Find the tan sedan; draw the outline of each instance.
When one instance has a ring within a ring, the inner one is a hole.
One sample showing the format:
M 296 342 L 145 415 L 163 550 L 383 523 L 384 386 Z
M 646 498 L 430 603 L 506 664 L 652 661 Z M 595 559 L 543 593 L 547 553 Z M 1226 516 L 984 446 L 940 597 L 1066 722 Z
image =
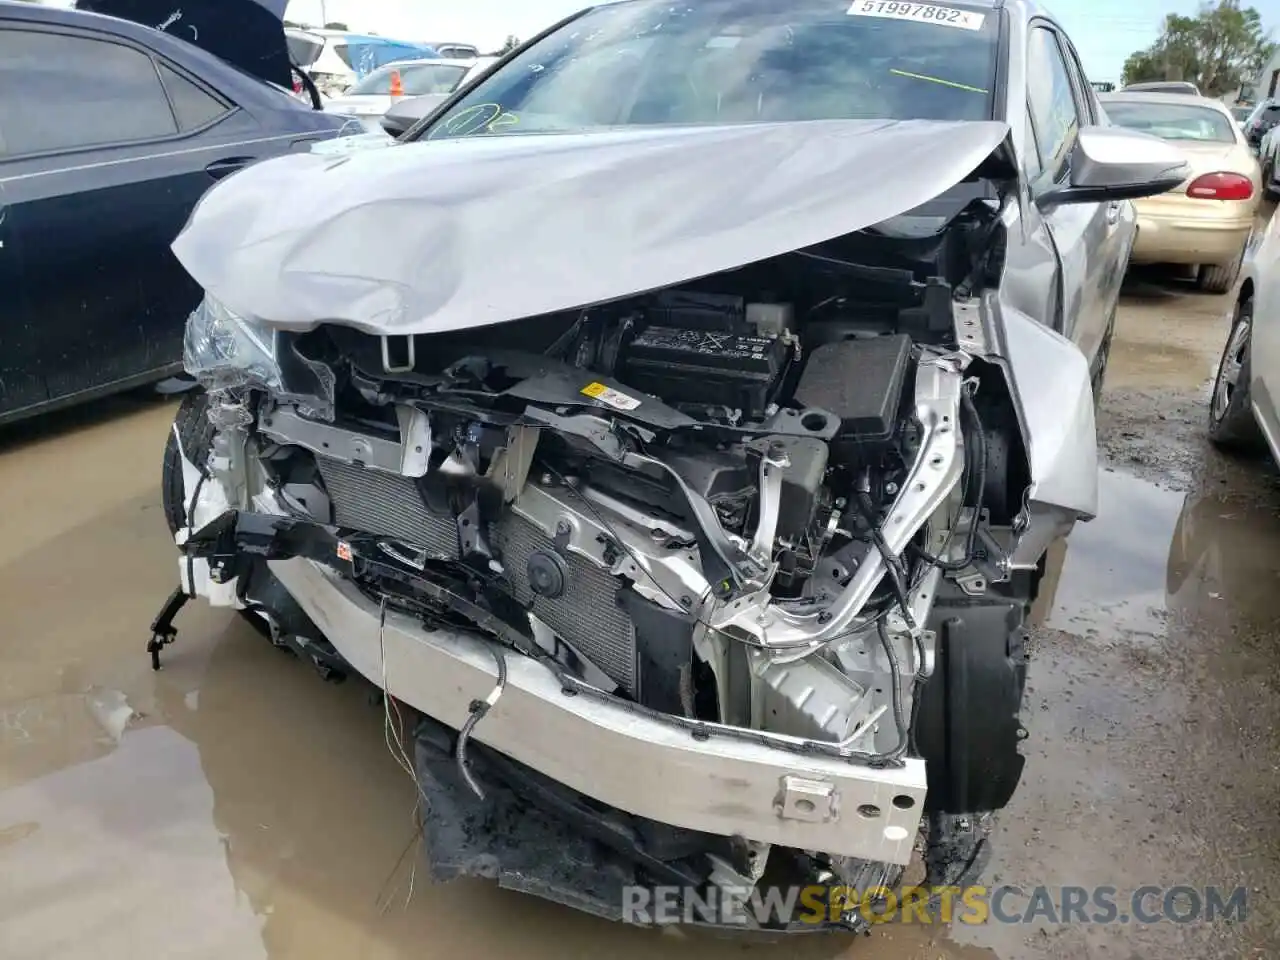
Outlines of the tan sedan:
M 1261 198 L 1261 175 L 1259 165 L 1227 107 L 1219 101 L 1188 94 L 1135 92 L 1121 92 L 1098 97 L 1113 124 L 1159 136 L 1183 149 L 1193 170 L 1185 182 L 1167 193 L 1135 201 L 1139 230 L 1131 258 L 1133 263 L 1165 263 L 1197 266 L 1197 284 L 1206 291 L 1220 293 L 1230 290 L 1236 280 Z

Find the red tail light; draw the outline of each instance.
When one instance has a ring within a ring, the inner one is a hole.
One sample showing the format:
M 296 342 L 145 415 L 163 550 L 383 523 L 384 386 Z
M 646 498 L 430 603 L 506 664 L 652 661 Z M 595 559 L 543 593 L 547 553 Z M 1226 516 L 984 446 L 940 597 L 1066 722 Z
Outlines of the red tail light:
M 1239 174 L 1226 172 L 1215 172 L 1202 175 L 1189 184 L 1186 191 L 1188 196 L 1197 198 L 1230 201 L 1249 200 L 1253 194 L 1253 184 L 1249 178 Z

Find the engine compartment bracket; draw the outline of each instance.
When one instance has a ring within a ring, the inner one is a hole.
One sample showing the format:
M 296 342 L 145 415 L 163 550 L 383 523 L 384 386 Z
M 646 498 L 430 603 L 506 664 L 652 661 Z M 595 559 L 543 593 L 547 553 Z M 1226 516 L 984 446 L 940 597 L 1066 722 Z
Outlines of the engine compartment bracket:
M 262 412 L 259 428 L 261 433 L 280 443 L 298 446 L 317 454 L 388 473 L 414 478 L 426 476 L 431 450 L 431 431 L 427 412 L 408 405 L 399 405 L 397 411 L 400 439 L 393 440 L 306 419 L 291 406 L 277 405 Z

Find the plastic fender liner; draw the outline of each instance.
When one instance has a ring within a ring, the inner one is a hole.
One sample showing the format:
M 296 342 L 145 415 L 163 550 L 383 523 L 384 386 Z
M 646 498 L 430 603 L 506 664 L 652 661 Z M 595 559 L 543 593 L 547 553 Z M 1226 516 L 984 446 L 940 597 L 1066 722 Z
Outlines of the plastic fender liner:
M 921 690 L 915 737 L 918 750 L 925 759 L 928 781 L 925 811 L 958 814 L 998 810 L 1007 805 L 1017 787 L 1025 762 L 1018 745 L 1026 735 L 1019 718 L 1027 671 L 1023 603 L 999 598 L 969 599 L 940 597 L 931 617 L 931 626 L 938 633 L 937 669 Z

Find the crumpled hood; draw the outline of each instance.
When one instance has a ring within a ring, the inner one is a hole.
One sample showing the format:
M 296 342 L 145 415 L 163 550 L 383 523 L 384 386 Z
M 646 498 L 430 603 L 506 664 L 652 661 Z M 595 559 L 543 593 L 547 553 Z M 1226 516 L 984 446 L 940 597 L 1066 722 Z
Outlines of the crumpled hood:
M 209 293 L 234 311 L 294 331 L 334 322 L 375 334 L 433 333 L 485 325 L 642 293 L 824 242 L 914 209 L 964 179 L 1001 144 L 1009 130 L 1003 122 L 870 121 L 856 120 L 689 127 L 650 127 L 584 134 L 511 135 L 416 142 L 341 156 L 293 154 L 248 167 L 207 192 L 172 248 L 184 267 Z

